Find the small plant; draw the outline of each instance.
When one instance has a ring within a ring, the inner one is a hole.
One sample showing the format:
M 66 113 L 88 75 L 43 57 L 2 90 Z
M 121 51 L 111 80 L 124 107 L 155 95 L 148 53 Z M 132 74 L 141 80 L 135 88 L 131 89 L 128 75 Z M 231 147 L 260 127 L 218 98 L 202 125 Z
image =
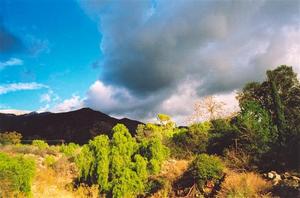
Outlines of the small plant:
M 270 190 L 271 186 L 268 182 L 264 180 L 257 174 L 252 172 L 248 173 L 241 173 L 229 172 L 226 177 L 224 181 L 221 185 L 221 190 L 218 192 L 217 197 L 221 198 L 225 197 L 232 198 L 253 197 L 268 197 L 266 194 L 268 190 Z
M 22 135 L 19 133 L 15 131 L 11 132 L 8 132 L 0 133 L 0 145 L 17 144 L 19 144 L 21 141 Z
M 210 156 L 206 154 L 199 154 L 192 163 L 190 168 L 191 172 L 192 175 L 195 181 L 201 189 L 203 187 L 206 181 L 215 181 L 221 179 L 223 175 L 224 166 L 220 158 L 219 158 L 215 156 Z
M 78 144 L 72 143 L 68 143 L 70 144 L 64 144 L 60 146 L 60 152 L 64 153 L 67 157 L 73 157 L 75 156 L 77 151 L 78 151 L 80 147 Z
M 47 155 L 44 160 L 44 164 L 48 167 L 52 167 L 56 161 L 55 157 L 51 155 Z
M 33 140 L 32 143 L 32 145 L 37 147 L 42 150 L 43 150 L 49 147 L 48 143 L 47 143 L 43 140 Z
M 11 157 L 6 154 L 2 153 L 0 153 L 0 186 L 1 184 L 0 191 L 0 197 L 6 197 L 17 196 L 17 198 L 19 194 L 29 195 L 31 191 L 31 185 L 33 177 L 35 173 L 35 164 L 34 160 L 22 157 L 21 156 Z

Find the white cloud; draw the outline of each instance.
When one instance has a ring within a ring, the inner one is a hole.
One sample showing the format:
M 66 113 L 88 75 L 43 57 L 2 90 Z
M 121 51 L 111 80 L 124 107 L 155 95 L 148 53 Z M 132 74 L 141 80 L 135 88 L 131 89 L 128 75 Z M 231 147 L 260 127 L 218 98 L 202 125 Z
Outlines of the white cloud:
M 79 109 L 83 107 L 84 107 L 83 100 L 83 99 L 79 98 L 81 97 L 77 95 L 73 95 L 71 98 L 67 99 L 66 99 L 62 102 L 56 105 L 52 108 L 50 108 L 50 111 L 55 112 L 65 112 L 74 110 Z M 46 106 L 43 110 L 45 111 L 49 109 L 49 106 Z
M 46 85 L 34 82 L 29 82 L 31 83 L 15 83 L 0 85 L 0 95 L 3 94 L 5 94 L 11 92 L 19 91 L 24 90 L 33 90 L 45 88 L 48 88 L 48 86 Z
M 21 115 L 26 114 L 31 112 L 27 110 L 25 110 L 11 109 L 0 109 L 0 113 L 9 114 Z
M 9 60 L 2 62 L 0 62 L 0 69 L 2 69 L 8 66 L 14 66 L 23 65 L 23 61 L 21 59 L 15 58 L 10 58 Z
M 48 92 L 45 93 L 40 96 L 40 101 L 41 103 L 45 103 L 46 101 L 46 103 L 55 102 L 59 100 L 61 98 L 56 94 L 55 94 L 53 90 L 49 89 Z

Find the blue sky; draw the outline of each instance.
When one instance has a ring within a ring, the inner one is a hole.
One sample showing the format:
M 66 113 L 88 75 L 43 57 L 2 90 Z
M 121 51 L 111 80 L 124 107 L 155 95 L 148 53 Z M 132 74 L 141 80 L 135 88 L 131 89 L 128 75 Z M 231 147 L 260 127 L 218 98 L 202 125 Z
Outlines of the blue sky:
M 215 96 L 218 100 L 227 103 L 227 110 L 236 110 L 237 102 L 234 95 L 248 82 L 265 80 L 265 71 L 283 64 L 292 66 L 299 75 L 300 69 L 300 0 L 261 0 L 243 1 L 229 0 L 225 1 L 215 0 L 48 0 L 0 0 L 0 111 L 18 110 L 63 112 L 85 107 L 89 107 L 113 116 L 134 118 L 145 121 L 153 119 L 159 113 L 169 114 L 177 121 L 182 124 L 193 111 L 193 104 L 209 95 Z
M 83 96 L 91 83 L 97 79 L 99 75 L 99 69 L 92 68 L 92 63 L 101 58 L 101 52 L 99 46 L 101 38 L 101 34 L 98 30 L 98 24 L 85 14 L 76 1 L 67 0 L 57 1 L 43 0 L 39 1 L 29 0 L 30 1 L 16 0 L 12 1 L 8 0 L 1 0 L 0 20 L 7 31 L 20 39 L 22 43 L 22 49 L 14 51 L 0 53 L 0 62 L 4 63 L 10 60 L 19 60 L 16 64 L 0 69 L 0 83 L 2 86 L 14 83 L 30 83 L 35 82 L 48 86 L 37 89 L 14 91 L 0 95 L 0 108 L 5 109 L 10 108 L 17 109 L 36 110 L 45 105 L 40 100 L 41 95 L 46 93 L 50 90 L 54 92 L 61 100 L 68 98 L 73 94 Z

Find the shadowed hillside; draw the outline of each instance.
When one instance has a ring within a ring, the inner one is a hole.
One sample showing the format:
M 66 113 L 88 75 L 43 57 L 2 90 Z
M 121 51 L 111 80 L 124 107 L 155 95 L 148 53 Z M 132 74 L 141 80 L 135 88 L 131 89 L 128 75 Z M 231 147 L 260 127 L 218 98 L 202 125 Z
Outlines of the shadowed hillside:
M 40 138 L 49 140 L 58 139 L 63 139 L 68 142 L 85 143 L 90 139 L 95 136 L 99 134 L 106 134 L 110 136 L 107 132 L 111 131 L 112 127 L 118 123 L 125 124 L 133 135 L 137 126 L 140 122 L 136 121 L 125 118 L 121 119 L 117 119 L 109 116 L 101 112 L 97 111 L 88 108 L 84 108 L 79 110 L 69 112 L 61 113 L 52 113 L 48 112 L 42 113 L 31 113 L 22 115 L 6 114 L 0 114 L 0 132 L 9 131 L 18 131 L 23 135 L 23 139 L 35 139 Z

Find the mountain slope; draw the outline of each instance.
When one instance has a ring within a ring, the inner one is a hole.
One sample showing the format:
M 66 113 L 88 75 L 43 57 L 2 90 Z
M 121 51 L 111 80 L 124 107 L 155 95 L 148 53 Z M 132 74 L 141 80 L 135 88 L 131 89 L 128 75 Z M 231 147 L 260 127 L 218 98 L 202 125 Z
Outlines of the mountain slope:
M 23 139 L 35 139 L 40 138 L 50 140 L 59 139 L 63 139 L 68 142 L 85 143 L 93 137 L 99 134 L 106 134 L 110 136 L 112 127 L 118 123 L 123 123 L 133 135 L 137 126 L 140 122 L 126 118 L 118 119 L 111 117 L 101 112 L 86 108 L 84 108 L 79 110 L 62 113 L 52 113 L 48 112 L 42 113 L 31 113 L 22 115 L 6 114 L 0 114 L 0 132 L 11 131 L 15 131 L 19 132 L 23 135 Z

